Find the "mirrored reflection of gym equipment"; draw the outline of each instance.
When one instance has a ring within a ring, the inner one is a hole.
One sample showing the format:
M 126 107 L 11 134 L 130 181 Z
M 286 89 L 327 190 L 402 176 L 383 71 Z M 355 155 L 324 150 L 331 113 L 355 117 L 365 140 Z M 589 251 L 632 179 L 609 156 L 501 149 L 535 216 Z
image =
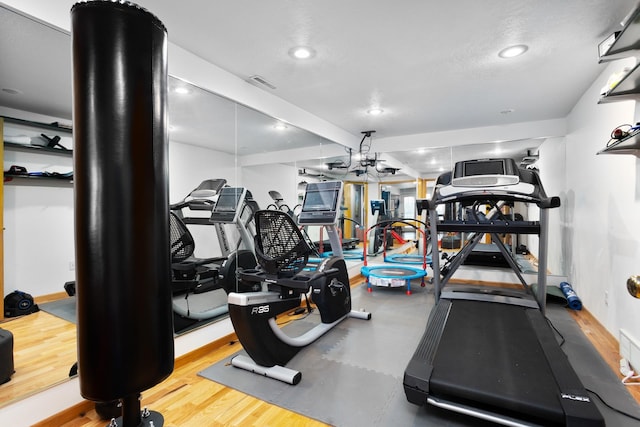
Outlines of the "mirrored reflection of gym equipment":
M 409 258 L 410 263 L 403 264 L 401 260 L 403 256 L 407 257 L 409 254 L 398 254 L 390 264 L 386 252 L 386 245 L 383 245 L 383 258 L 385 264 L 372 266 L 368 265 L 368 260 L 366 256 L 366 244 L 367 238 L 365 238 L 365 253 L 364 264 L 361 270 L 361 274 L 367 278 L 367 292 L 373 292 L 373 286 L 384 287 L 406 287 L 405 291 L 407 295 L 411 295 L 411 280 L 417 279 L 421 279 L 420 287 L 424 287 L 427 274 L 427 266 L 431 261 L 430 257 L 425 253 L 417 257 L 421 258 L 421 267 L 407 264 L 415 264 L 415 260 L 414 256 Z M 380 221 L 366 230 L 365 237 L 370 233 L 379 229 L 383 229 L 383 236 L 387 234 L 387 229 L 397 223 L 415 228 L 420 240 L 424 241 L 422 246 L 427 247 L 428 243 L 427 235 L 425 231 L 427 224 L 419 220 L 403 218 L 396 218 Z M 420 224 L 420 226 L 416 225 L 416 222 Z
M 273 202 L 266 207 L 266 209 L 273 209 L 282 211 L 287 213 L 295 219 L 299 213 L 299 209 L 301 208 L 301 204 L 297 204 L 292 207 L 285 203 L 284 198 L 279 191 L 272 190 L 267 193 L 272 198 Z
M 250 194 L 244 187 L 224 187 L 224 180 L 207 180 L 181 202 L 172 206 L 172 224 L 179 232 L 172 231 L 172 252 L 174 329 L 178 332 L 191 328 L 199 323 L 217 318 L 227 313 L 226 295 L 233 291 L 245 291 L 254 289 L 240 289 L 236 276 L 236 267 L 253 268 L 256 264 L 253 239 L 253 215 L 257 207 Z M 186 224 L 214 226 L 222 255 L 218 257 L 197 258 L 193 256 L 195 244 Z M 225 226 L 232 226 L 237 237 L 233 243 Z M 209 216 L 193 216 L 193 212 L 203 211 Z M 184 215 L 185 207 L 192 211 L 189 216 Z
M 217 270 L 206 265 L 219 261 L 218 257 L 197 258 L 194 254 L 196 242 L 187 225 L 209 225 L 209 219 L 220 191 L 226 183 L 226 179 L 209 179 L 204 181 L 192 191 L 181 201 L 170 206 L 171 232 L 172 239 L 171 244 L 172 268 L 173 275 L 172 282 L 174 292 L 204 292 L 213 285 L 217 278 Z M 195 215 L 202 212 L 204 215 Z
M 418 253 L 399 253 L 387 255 L 384 255 L 384 261 L 390 263 L 413 264 L 423 264 L 426 256 L 426 260 L 429 265 L 431 262 L 431 253 L 432 249 L 431 242 L 431 237 L 429 233 L 427 222 L 428 206 L 428 200 L 424 199 L 416 199 L 417 220 L 415 220 L 418 224 L 418 228 L 416 232 L 417 245 Z M 425 238 L 421 238 L 421 232 Z

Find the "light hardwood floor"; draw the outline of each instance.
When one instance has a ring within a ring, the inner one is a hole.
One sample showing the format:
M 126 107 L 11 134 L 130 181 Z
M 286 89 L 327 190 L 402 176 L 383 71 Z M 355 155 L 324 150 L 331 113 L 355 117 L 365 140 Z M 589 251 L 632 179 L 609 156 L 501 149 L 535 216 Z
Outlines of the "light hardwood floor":
M 217 341 L 177 359 L 174 371 L 169 378 L 142 394 L 142 405 L 159 412 L 164 416 L 166 427 L 183 426 L 325 426 L 325 424 L 265 402 L 198 376 L 198 372 L 221 360 L 227 358 L 241 348 L 234 335 Z M 587 310 L 576 311 L 568 310 L 572 316 L 605 360 L 618 375 L 619 356 L 617 340 L 600 325 Z M 105 426 L 105 421 L 99 419 L 92 402 L 83 402 L 73 407 L 65 409 L 52 417 L 38 423 L 35 427 L 52 426 L 72 427 L 83 426 Z M 72 343 L 61 344 L 60 338 L 55 338 L 54 324 L 69 323 L 40 312 L 23 318 L 25 324 L 34 323 L 34 330 L 41 330 L 52 339 L 49 355 L 64 352 L 69 353 L 61 364 L 66 370 L 75 360 L 75 327 L 71 325 Z M 640 403 L 640 387 L 629 387 L 630 394 Z M 44 318 L 46 326 L 37 326 Z M 66 334 L 70 333 L 61 328 L 59 333 Z M 14 383 L 17 376 L 9 383 Z M 25 325 L 25 332 L 29 328 Z
M 0 402 L 6 402 L 26 396 L 67 379 L 70 369 L 77 359 L 76 342 L 76 328 L 74 324 L 45 312 L 41 311 L 26 316 L 10 319 L 0 323 L 0 327 L 11 332 L 14 338 L 14 366 L 15 372 L 9 382 L 0 386 Z
M 198 376 L 198 372 L 230 356 L 242 348 L 234 335 L 230 335 L 177 359 L 174 370 L 169 378 L 142 394 L 141 406 L 161 413 L 165 419 L 165 427 L 192 426 L 301 426 L 318 427 L 327 425 L 320 422 L 270 404 L 214 382 Z M 92 402 L 83 402 L 38 423 L 34 427 L 58 426 L 63 427 L 92 426 L 104 426 L 106 422 L 98 417 Z

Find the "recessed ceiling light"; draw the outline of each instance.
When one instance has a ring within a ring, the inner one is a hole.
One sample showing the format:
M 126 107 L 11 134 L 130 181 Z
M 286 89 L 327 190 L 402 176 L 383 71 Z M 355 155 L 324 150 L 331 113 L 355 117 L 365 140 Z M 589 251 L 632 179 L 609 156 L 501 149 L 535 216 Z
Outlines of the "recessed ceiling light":
M 383 114 L 384 110 L 379 108 L 374 108 L 367 110 L 367 112 L 370 115 L 375 116 Z
M 298 46 L 289 50 L 289 55 L 294 58 L 297 59 L 309 59 L 315 56 L 316 52 L 312 48 L 305 46 Z
M 511 58 L 519 56 L 523 54 L 528 50 L 528 46 L 526 45 L 520 44 L 522 45 L 516 45 L 510 46 L 502 50 L 498 53 L 498 56 L 502 58 Z
M 273 127 L 277 130 L 284 130 L 288 128 L 286 124 L 279 122 L 280 123 L 276 123 Z
M 9 94 L 14 95 L 22 94 L 23 92 L 17 89 L 11 88 L 2 88 L 2 91 Z
M 174 89 L 175 94 L 176 93 L 181 94 L 189 94 L 190 92 L 190 91 L 187 87 L 181 86 L 179 86 Z

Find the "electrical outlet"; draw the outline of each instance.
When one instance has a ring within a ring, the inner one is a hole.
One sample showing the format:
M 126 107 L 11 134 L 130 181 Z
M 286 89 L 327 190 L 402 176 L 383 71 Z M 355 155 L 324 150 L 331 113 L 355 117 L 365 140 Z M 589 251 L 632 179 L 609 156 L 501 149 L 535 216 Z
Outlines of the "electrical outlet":
M 69 264 L 69 269 L 70 271 L 74 271 L 75 269 L 75 261 L 70 261 Z
M 637 340 L 630 335 L 628 331 L 621 329 L 620 332 L 620 356 L 628 361 L 632 368 L 637 374 L 640 369 L 640 345 Z

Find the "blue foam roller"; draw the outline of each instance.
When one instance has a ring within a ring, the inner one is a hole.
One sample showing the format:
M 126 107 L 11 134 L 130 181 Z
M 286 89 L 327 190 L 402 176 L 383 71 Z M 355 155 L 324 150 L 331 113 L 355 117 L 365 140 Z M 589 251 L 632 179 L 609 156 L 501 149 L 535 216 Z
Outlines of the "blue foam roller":
M 560 288 L 563 293 L 567 299 L 568 307 L 575 310 L 582 310 L 582 303 L 580 299 L 572 288 L 570 284 L 566 282 L 560 282 Z

